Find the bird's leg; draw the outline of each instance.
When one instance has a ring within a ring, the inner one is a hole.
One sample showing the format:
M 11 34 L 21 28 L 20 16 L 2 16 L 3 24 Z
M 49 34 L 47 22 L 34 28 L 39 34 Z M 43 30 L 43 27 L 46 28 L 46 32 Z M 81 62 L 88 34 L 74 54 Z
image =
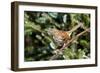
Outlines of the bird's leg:
M 62 47 L 59 49 L 63 50 L 66 45 L 65 42 Z

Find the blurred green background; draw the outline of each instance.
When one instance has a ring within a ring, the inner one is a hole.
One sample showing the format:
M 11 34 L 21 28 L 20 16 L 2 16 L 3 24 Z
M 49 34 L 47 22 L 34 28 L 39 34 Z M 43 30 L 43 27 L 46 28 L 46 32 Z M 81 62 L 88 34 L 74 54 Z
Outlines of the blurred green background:
M 75 31 L 72 33 L 71 38 L 75 37 L 77 34 L 81 32 L 85 29 L 90 27 L 90 14 L 80 13 L 66 13 L 50 12 L 41 12 L 29 11 L 25 11 L 24 14 L 24 37 L 25 43 L 24 41 L 25 46 L 24 47 L 24 60 L 27 61 L 43 61 L 48 60 L 46 61 L 50 60 L 50 59 L 54 54 L 54 50 L 56 49 L 55 46 L 53 39 L 48 34 L 47 30 L 50 28 L 55 28 L 61 30 L 68 31 L 72 29 L 76 24 L 77 26 L 77 22 L 81 22 L 84 23 L 84 28 L 79 28 Z M 62 54 L 58 54 L 60 55 L 54 60 L 60 60 L 77 59 L 85 59 L 90 58 L 90 32 L 89 32 L 87 33 L 86 33 L 81 36 L 73 41 L 69 46 L 65 48 Z

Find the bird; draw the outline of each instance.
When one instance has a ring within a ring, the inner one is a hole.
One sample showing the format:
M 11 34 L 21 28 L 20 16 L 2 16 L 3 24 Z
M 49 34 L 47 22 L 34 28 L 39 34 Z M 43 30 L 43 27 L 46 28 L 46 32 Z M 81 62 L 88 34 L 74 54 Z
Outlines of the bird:
M 51 35 L 54 41 L 54 44 L 55 42 L 57 46 L 61 46 L 69 40 L 71 39 L 71 38 L 68 32 L 60 30 L 53 28 L 55 29 L 49 29 L 49 35 Z
M 70 30 L 69 31 L 59 30 L 55 28 L 50 28 L 48 29 L 48 33 L 51 37 L 52 36 L 53 39 L 55 44 L 59 47 L 61 47 L 68 42 L 71 38 L 71 36 L 72 32 L 73 32 L 79 28 L 79 27 L 83 25 L 83 23 L 80 23 L 74 27 Z

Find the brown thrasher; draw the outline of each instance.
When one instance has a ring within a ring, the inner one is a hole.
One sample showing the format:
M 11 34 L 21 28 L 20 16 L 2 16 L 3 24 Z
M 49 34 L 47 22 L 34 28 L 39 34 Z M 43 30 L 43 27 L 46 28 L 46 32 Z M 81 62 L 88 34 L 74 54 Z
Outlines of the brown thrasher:
M 55 42 L 57 46 L 62 46 L 70 40 L 72 38 L 70 36 L 72 32 L 79 28 L 79 27 L 83 25 L 83 23 L 80 23 L 74 27 L 69 31 L 57 30 L 59 29 L 53 28 L 49 28 L 48 30 L 48 34 L 52 36 L 54 41 Z

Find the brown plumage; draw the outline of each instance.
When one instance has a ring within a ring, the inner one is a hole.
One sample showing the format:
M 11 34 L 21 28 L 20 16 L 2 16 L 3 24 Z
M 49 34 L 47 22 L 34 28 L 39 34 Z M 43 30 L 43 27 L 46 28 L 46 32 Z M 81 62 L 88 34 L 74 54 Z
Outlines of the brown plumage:
M 70 36 L 72 33 L 73 32 L 77 29 L 83 25 L 84 24 L 80 22 L 79 24 L 75 26 L 69 31 L 57 30 L 59 29 L 53 28 L 49 28 L 48 30 L 48 34 L 52 36 L 54 41 L 58 46 L 62 46 L 70 40 L 72 38 Z
M 51 35 L 52 35 L 54 42 L 59 46 L 61 46 L 69 40 L 72 38 L 70 37 L 68 32 L 60 30 L 54 29 L 49 29 L 48 33 Z

